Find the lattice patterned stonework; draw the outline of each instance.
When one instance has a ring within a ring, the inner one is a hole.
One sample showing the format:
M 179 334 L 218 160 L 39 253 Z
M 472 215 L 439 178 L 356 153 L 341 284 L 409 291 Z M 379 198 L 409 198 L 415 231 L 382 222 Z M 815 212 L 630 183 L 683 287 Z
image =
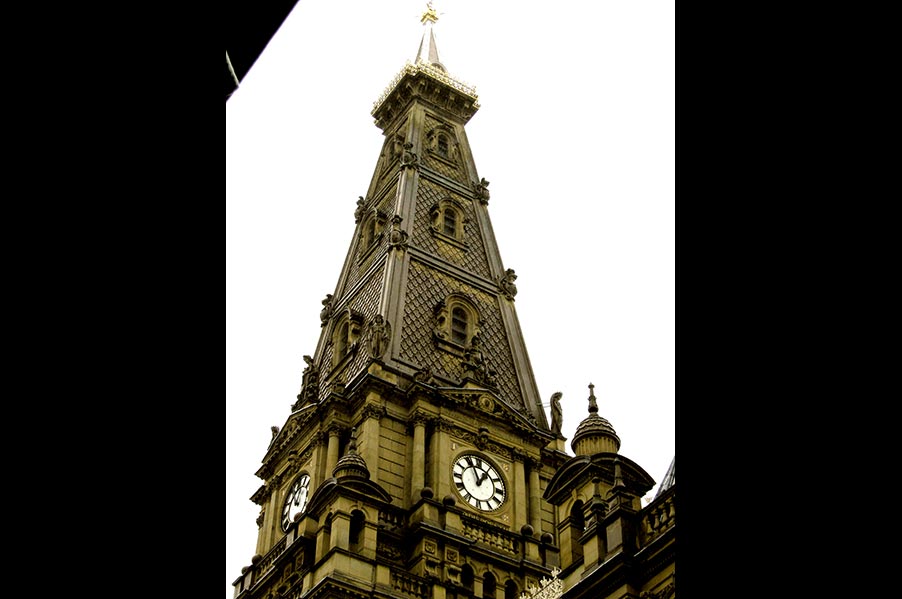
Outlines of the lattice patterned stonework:
M 517 382 L 513 360 L 496 299 L 490 295 L 449 276 L 434 270 L 414 260 L 410 265 L 403 328 L 401 332 L 401 358 L 430 369 L 434 374 L 459 381 L 464 375 L 461 358 L 436 348 L 432 335 L 434 328 L 434 306 L 453 292 L 465 294 L 474 300 L 480 315 L 480 324 L 483 352 L 490 368 L 495 369 L 499 396 L 513 406 L 524 406 Z
M 360 346 L 351 363 L 347 366 L 339 379 L 332 379 L 332 344 L 327 345 L 323 353 L 320 364 L 319 391 L 318 400 L 321 401 L 327 396 L 330 385 L 337 380 L 345 383 L 362 370 L 368 361 L 369 355 L 364 346 L 365 339 L 362 335 L 358 342 Z M 363 323 L 362 330 L 365 331 L 367 326 L 372 320 L 378 309 L 384 267 L 375 270 L 366 283 L 343 308 L 350 307 L 363 315 Z
M 412 233 L 413 243 L 428 252 L 486 278 L 491 278 L 486 253 L 477 223 L 472 200 L 450 192 L 421 178 L 418 189 L 414 228 Z M 432 234 L 430 209 L 441 199 L 447 196 L 457 199 L 464 208 L 464 220 L 469 221 L 464 228 L 465 234 L 464 241 L 470 247 L 466 251 L 437 240 Z

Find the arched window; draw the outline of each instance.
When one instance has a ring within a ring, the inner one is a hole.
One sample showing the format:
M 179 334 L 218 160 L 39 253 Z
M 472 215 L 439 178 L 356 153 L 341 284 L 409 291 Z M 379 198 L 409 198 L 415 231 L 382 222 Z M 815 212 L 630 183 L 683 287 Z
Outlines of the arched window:
M 336 363 L 342 359 L 347 354 L 348 346 L 348 340 L 349 322 L 345 318 L 338 326 L 334 341 L 333 358 L 333 362 Z
M 362 511 L 358 510 L 354 510 L 351 514 L 349 534 L 349 550 L 353 553 L 359 552 L 363 547 L 363 530 L 365 521 L 365 517 Z
M 436 152 L 441 156 L 447 158 L 449 154 L 449 143 L 448 139 L 446 135 L 440 133 L 437 137 Z
M 446 207 L 443 212 L 443 233 L 452 237 L 458 238 L 458 217 L 457 212 L 454 208 Z
M 446 196 L 431 207 L 430 212 L 432 220 L 432 228 L 437 237 L 443 241 L 448 242 L 462 249 L 467 250 L 465 239 L 465 225 L 467 221 L 465 205 L 450 196 Z
M 486 572 L 483 576 L 483 599 L 496 599 L 496 580 L 494 575 L 490 572 Z
M 468 340 L 468 321 L 467 312 L 459 306 L 457 306 L 452 310 L 451 329 L 451 338 L 452 342 L 462 345 L 466 344 Z
M 462 357 L 479 329 L 479 314 L 473 301 L 464 294 L 453 293 L 435 307 L 435 320 L 434 339 L 439 347 Z
M 577 500 L 574 504 L 570 511 L 570 549 L 572 562 L 575 562 L 583 557 L 583 547 L 579 540 L 585 530 L 585 521 L 583 509 L 584 505 L 582 500 Z
M 363 231 L 363 242 L 362 244 L 364 248 L 368 248 L 374 241 L 376 236 L 376 230 L 377 220 L 374 214 L 365 223 Z
M 474 574 L 473 568 L 468 564 L 464 564 L 461 569 L 461 582 L 462 586 L 466 589 L 468 596 L 472 594 L 473 590 Z
M 517 584 L 513 580 L 509 579 L 505 584 L 505 593 L 504 595 L 505 599 L 517 599 L 519 595 Z
M 355 351 L 360 338 L 363 322 L 363 318 L 362 314 L 351 308 L 345 308 L 339 312 L 336 317 L 331 339 L 332 345 L 332 367 L 338 366 L 347 356 Z

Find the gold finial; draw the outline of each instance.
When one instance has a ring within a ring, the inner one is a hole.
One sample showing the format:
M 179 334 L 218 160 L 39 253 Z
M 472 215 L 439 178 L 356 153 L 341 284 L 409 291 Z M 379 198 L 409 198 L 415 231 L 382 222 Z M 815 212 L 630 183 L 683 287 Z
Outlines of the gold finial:
M 430 0 L 427 4 L 427 10 L 423 14 L 421 18 L 421 23 L 425 24 L 427 20 L 435 23 L 438 19 L 438 14 L 432 6 L 432 1 Z

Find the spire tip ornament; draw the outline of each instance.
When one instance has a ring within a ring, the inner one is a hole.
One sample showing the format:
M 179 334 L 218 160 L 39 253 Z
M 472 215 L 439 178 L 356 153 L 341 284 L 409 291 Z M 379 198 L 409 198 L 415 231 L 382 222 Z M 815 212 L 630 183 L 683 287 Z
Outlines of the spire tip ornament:
M 425 25 L 427 21 L 434 23 L 438 21 L 438 14 L 435 10 L 432 5 L 432 1 L 430 0 L 427 4 L 427 8 L 425 12 L 421 15 L 421 23 Z

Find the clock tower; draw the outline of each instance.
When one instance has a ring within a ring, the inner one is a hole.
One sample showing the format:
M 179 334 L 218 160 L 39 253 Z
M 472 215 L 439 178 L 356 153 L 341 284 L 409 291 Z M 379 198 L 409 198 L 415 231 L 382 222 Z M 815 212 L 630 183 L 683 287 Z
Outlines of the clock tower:
M 515 310 L 516 272 L 502 262 L 489 215 L 489 183 L 476 169 L 464 126 L 480 107 L 475 90 L 454 78 L 440 61 L 433 28 L 438 18 L 431 5 L 422 17 L 424 31 L 414 63 L 406 64 L 374 104 L 372 114 L 385 139 L 368 189 L 347 212 L 354 234 L 334 291 L 323 299 L 320 336 L 313 355 L 306 356 L 300 390 L 284 425 L 276 430 L 256 475 L 264 481 L 252 498 L 260 507 L 257 553 L 234 583 L 236 599 L 363 597 L 434 599 L 473 597 L 514 599 L 561 567 L 558 508 L 544 497 L 557 469 L 568 460 L 558 419 L 548 425 Z

